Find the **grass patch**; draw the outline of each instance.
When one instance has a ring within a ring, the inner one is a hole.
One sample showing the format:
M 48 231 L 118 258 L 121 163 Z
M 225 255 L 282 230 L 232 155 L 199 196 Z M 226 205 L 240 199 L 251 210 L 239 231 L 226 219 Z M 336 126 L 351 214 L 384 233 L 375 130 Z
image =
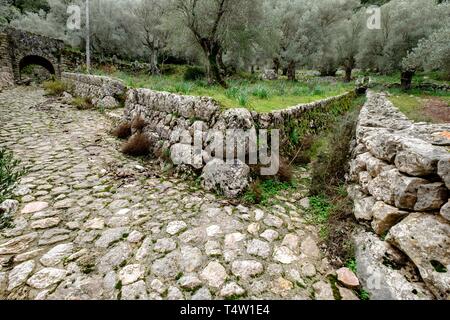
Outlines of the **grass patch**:
M 90 110 L 94 108 L 94 106 L 91 99 L 89 98 L 87 98 L 77 97 L 73 99 L 71 103 L 74 106 L 79 110 Z
M 388 98 L 394 105 L 396 107 L 410 119 L 417 122 L 435 122 L 435 119 L 424 112 L 424 107 L 427 99 L 437 98 L 448 104 L 450 113 L 450 93 L 445 91 L 437 90 L 439 91 L 427 91 L 415 89 L 410 90 L 406 93 L 398 89 L 390 89 L 389 91 L 392 96 Z
M 43 86 L 47 94 L 47 95 L 54 96 L 58 96 L 62 95 L 65 91 L 69 91 L 67 84 L 60 80 L 51 80 L 43 82 Z
M 25 169 L 20 168 L 21 160 L 15 159 L 12 152 L 4 148 L 0 148 L 0 203 L 12 196 L 12 191 L 16 186 L 22 176 L 26 173 Z
M 14 158 L 13 153 L 3 148 L 0 148 L 0 204 L 9 198 L 11 198 L 13 189 L 16 187 L 18 182 L 22 176 L 26 173 L 25 169 L 20 168 L 20 161 Z M 12 217 L 6 215 L 0 209 L 0 230 L 7 228 L 12 227 Z
M 365 98 L 358 98 L 352 102 L 346 114 L 335 116 L 334 121 L 330 123 L 329 129 L 321 134 L 312 137 L 313 142 L 309 142 L 310 148 L 305 151 L 312 160 L 311 165 L 310 202 L 310 208 L 307 212 L 307 219 L 320 227 L 320 235 L 327 248 L 329 254 L 334 259 L 330 259 L 339 267 L 354 257 L 354 250 L 350 236 L 353 230 L 355 223 L 353 215 L 353 204 L 346 193 L 345 176 L 348 170 L 349 156 L 349 147 L 355 135 L 356 124 L 359 113 L 359 107 L 365 102 Z
M 227 81 L 230 89 L 225 89 L 217 85 L 208 85 L 202 76 L 184 76 L 188 73 L 199 73 L 187 70 L 191 67 L 181 66 L 165 67 L 168 71 L 164 74 L 151 76 L 144 73 L 132 74 L 120 71 L 109 74 L 101 70 L 96 70 L 95 74 L 112 76 L 123 80 L 128 87 L 141 88 L 148 88 L 157 91 L 163 91 L 188 95 L 211 97 L 217 101 L 225 108 L 245 107 L 260 112 L 268 112 L 282 109 L 300 104 L 308 103 L 344 93 L 354 89 L 354 85 L 339 81 L 333 82 L 324 81 L 319 78 L 308 79 L 303 82 L 293 82 L 282 79 L 274 81 L 264 81 L 248 76 L 236 78 L 232 78 Z
M 250 204 L 260 204 L 265 205 L 277 195 L 282 191 L 289 190 L 295 188 L 295 182 L 283 182 L 273 179 L 268 179 L 266 180 L 257 180 L 253 182 L 243 197 L 243 201 Z

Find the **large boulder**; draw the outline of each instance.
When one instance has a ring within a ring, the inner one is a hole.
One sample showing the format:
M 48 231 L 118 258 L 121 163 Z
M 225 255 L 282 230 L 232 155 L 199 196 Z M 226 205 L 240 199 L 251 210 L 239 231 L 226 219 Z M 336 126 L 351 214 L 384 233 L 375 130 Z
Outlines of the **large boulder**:
M 424 179 L 414 177 L 410 177 L 402 174 L 396 169 L 391 169 L 393 170 L 384 171 L 378 176 L 369 182 L 368 187 L 370 194 L 374 196 L 375 199 L 397 207 L 403 209 L 408 209 L 413 210 L 417 200 L 417 194 L 419 186 L 428 184 L 428 181 Z
M 408 212 L 399 210 L 398 208 L 388 205 L 381 201 L 379 201 L 373 206 L 372 211 L 373 219 L 372 223 L 372 227 L 378 235 L 384 235 L 390 228 L 396 224 L 402 219 L 408 215 Z
M 386 239 L 390 243 L 394 245 L 404 252 L 413 262 L 417 267 L 423 280 L 438 299 L 450 299 L 450 224 L 439 216 L 429 214 L 413 213 L 391 229 Z
M 399 171 L 412 176 L 425 176 L 435 174 L 438 169 L 438 163 L 447 153 L 443 148 L 434 146 L 420 139 L 412 138 L 401 138 L 398 152 L 395 159 L 395 164 Z
M 430 300 L 434 298 L 433 294 L 429 291 L 423 282 L 416 282 L 408 279 L 415 279 L 419 275 L 412 273 L 415 269 L 411 262 L 400 252 L 394 248 L 388 243 L 379 239 L 376 235 L 359 229 L 355 234 L 353 238 L 355 246 L 355 256 L 357 264 L 357 276 L 360 281 L 363 288 L 369 293 L 372 300 Z
M 249 166 L 239 160 L 236 160 L 232 163 L 227 163 L 219 159 L 213 159 L 203 168 L 203 172 L 201 176 L 202 186 L 209 191 L 215 191 L 222 194 L 228 198 L 235 198 L 244 192 L 248 186 L 250 170 Z
M 444 182 L 445 183 L 447 188 L 450 189 L 450 156 L 446 157 L 445 157 L 439 161 L 438 166 L 438 174 Z
M 201 169 L 203 166 L 203 159 L 202 155 L 203 153 L 201 149 L 197 152 L 195 147 L 191 145 L 183 144 L 179 143 L 171 146 L 170 151 L 171 158 L 172 162 L 176 165 L 189 165 L 197 169 Z
M 438 182 L 419 186 L 417 194 L 417 201 L 414 207 L 415 211 L 428 211 L 439 210 L 448 199 L 448 193 L 447 189 L 443 183 Z

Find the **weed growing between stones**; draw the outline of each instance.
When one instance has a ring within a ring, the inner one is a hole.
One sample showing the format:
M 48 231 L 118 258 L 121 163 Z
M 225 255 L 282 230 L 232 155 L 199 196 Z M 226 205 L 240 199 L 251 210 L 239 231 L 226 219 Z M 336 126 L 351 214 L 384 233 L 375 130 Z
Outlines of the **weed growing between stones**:
M 312 145 L 310 151 L 313 156 L 311 167 L 310 202 L 311 206 L 307 213 L 309 219 L 312 223 L 320 225 L 321 229 L 320 235 L 327 246 L 328 253 L 333 264 L 340 267 L 346 262 L 352 259 L 354 255 L 354 249 L 350 237 L 354 227 L 355 223 L 352 213 L 353 204 L 349 198 L 346 189 L 346 173 L 348 172 L 349 150 L 351 143 L 355 136 L 355 131 L 359 110 L 359 106 L 363 104 L 364 98 L 355 100 L 347 113 L 343 116 L 322 136 L 318 136 L 316 140 Z
M 112 131 L 112 135 L 120 139 L 128 139 L 131 135 L 132 134 L 131 125 L 129 122 L 122 122 Z
M 62 95 L 65 91 L 70 91 L 67 84 L 60 80 L 52 80 L 48 81 L 44 81 L 43 86 L 47 94 L 47 95 L 54 96 L 58 96 Z
M 3 148 L 0 148 L 0 204 L 4 201 L 12 196 L 12 191 L 16 186 L 21 177 L 26 173 L 25 169 L 20 168 L 20 161 L 14 158 L 13 153 Z M 7 228 L 12 227 L 12 217 L 5 215 L 1 208 L 0 211 L 0 230 Z
M 12 196 L 12 191 L 15 187 L 20 179 L 26 172 L 26 170 L 20 167 L 20 161 L 14 158 L 13 153 L 4 148 L 0 148 L 0 203 Z
M 77 97 L 72 100 L 72 105 L 76 107 L 79 110 L 89 110 L 94 108 L 94 106 L 91 99 L 89 98 L 88 98 Z
M 141 132 L 137 132 L 139 133 L 134 134 L 128 141 L 124 143 L 121 150 L 124 154 L 132 156 L 145 156 L 150 154 L 150 149 L 151 145 L 150 141 L 146 135 Z

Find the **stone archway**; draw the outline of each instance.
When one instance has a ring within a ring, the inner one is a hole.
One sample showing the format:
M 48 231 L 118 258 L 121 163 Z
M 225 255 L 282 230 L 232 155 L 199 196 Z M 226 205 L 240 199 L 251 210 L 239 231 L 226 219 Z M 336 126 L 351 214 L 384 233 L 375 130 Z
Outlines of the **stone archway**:
M 7 28 L 3 33 L 0 33 L 0 69 L 13 75 L 16 82 L 20 80 L 23 69 L 27 66 L 32 64 L 41 66 L 47 70 L 58 79 L 64 69 L 62 53 L 64 46 L 63 41 L 35 34 L 21 30 L 11 28 Z
M 43 57 L 35 55 L 29 55 L 22 58 L 19 63 L 19 76 L 20 80 L 22 77 L 22 73 L 25 68 L 31 65 L 37 65 L 42 67 L 46 69 L 51 75 L 55 75 L 56 73 L 55 67 L 53 65 L 49 60 Z

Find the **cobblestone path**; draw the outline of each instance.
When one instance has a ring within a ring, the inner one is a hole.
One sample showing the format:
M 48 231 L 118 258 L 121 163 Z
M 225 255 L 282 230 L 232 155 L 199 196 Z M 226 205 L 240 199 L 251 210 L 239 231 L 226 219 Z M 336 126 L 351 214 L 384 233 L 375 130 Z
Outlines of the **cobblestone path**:
M 16 192 L 21 202 L 20 207 L 14 218 L 14 227 L 0 232 L 0 298 L 7 299 L 297 299 L 333 299 L 333 292 L 326 276 L 332 270 L 317 245 L 317 230 L 302 219 L 302 210 L 298 204 L 308 191 L 300 189 L 295 193 L 278 198 L 275 205 L 261 208 L 237 206 L 196 188 L 190 183 L 172 178 L 158 176 L 159 169 L 156 165 L 125 157 L 118 151 L 120 142 L 108 135 L 112 121 L 98 111 L 81 111 L 45 97 L 42 90 L 30 88 L 16 88 L 0 93 L 0 146 L 12 149 L 29 169 Z M 343 297 L 353 298 L 352 293 L 341 289 Z

